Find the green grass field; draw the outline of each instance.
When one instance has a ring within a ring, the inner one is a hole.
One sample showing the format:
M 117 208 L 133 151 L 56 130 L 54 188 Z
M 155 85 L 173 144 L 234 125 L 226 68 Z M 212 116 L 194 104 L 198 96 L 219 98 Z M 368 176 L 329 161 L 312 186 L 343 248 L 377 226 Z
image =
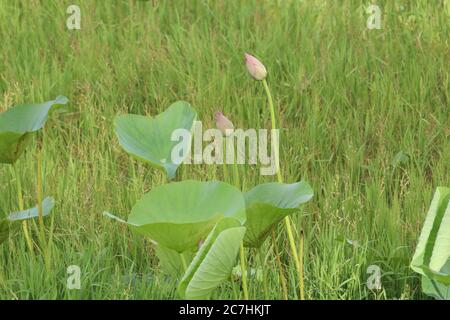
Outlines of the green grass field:
M 271 86 L 283 131 L 281 137 L 281 169 L 285 182 L 307 180 L 313 188 L 316 196 L 292 219 L 298 235 L 302 228 L 305 234 L 305 290 L 307 299 L 423 299 L 419 276 L 408 267 L 435 187 L 450 185 L 450 119 L 449 115 L 450 17 L 443 1 L 376 1 L 382 10 L 382 30 L 369 30 L 366 26 L 366 1 L 231 0 L 117 1 L 28 1 L 0 0 L 0 112 L 18 103 L 47 101 L 61 94 L 69 98 L 72 112 L 53 117 L 46 127 L 44 156 L 45 194 L 53 196 L 57 203 L 52 215 L 46 222 L 51 264 L 46 267 L 37 244 L 34 252 L 29 252 L 22 232 L 18 232 L 0 247 L 0 299 L 177 299 L 176 280 L 165 276 L 158 264 L 151 241 L 134 234 L 126 227 L 102 216 L 105 209 L 126 218 L 135 200 L 165 180 L 162 173 L 131 159 L 120 147 L 114 133 L 112 122 L 117 113 L 130 113 L 156 115 L 177 100 L 187 100 L 196 109 L 204 126 L 215 127 L 214 112 L 221 109 L 239 128 L 270 128 L 270 115 L 262 86 L 250 78 L 245 68 L 243 54 L 248 51 L 262 59 L 269 72 L 268 82 Z M 18 162 L 27 208 L 36 204 L 36 148 L 34 144 Z M 0 214 L 18 210 L 15 176 L 11 166 L 1 165 L 0 170 Z M 287 273 L 290 299 L 298 299 L 296 274 L 284 226 L 279 224 L 277 246 Z M 276 254 L 272 241 L 266 241 L 263 250 L 271 300 L 283 298 L 275 260 Z M 176 179 L 223 180 L 221 167 L 206 165 L 184 165 Z M 245 190 L 259 183 L 276 180 L 275 176 L 263 177 L 256 166 L 239 166 Z M 243 298 L 236 279 L 215 290 L 213 299 Z M 374 292 L 366 287 L 369 265 L 378 265 L 382 271 L 382 289 Z M 81 30 L 68 30 L 66 7 L 75 3 L 81 7 Z M 67 268 L 70 264 L 81 267 L 81 290 L 67 290 Z M 250 299 L 263 299 L 262 283 L 249 278 Z M 249 267 L 260 266 L 253 251 L 248 250 Z M 37 227 L 31 223 L 32 238 L 38 244 Z

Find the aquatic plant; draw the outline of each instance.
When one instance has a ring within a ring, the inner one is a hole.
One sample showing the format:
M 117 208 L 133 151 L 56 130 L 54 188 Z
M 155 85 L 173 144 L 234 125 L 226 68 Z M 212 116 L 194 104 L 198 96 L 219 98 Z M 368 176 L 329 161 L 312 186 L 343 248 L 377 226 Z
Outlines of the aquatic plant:
M 438 187 L 435 193 L 427 214 L 411 264 L 411 268 L 418 273 L 422 275 L 422 286 L 425 293 L 434 297 L 441 299 L 450 299 L 450 188 L 444 187 Z
M 170 181 L 175 177 L 177 169 L 181 163 L 175 163 L 172 159 L 172 151 L 174 147 L 178 142 L 171 139 L 173 132 L 177 129 L 185 129 L 191 131 L 197 115 L 188 102 L 178 101 L 173 104 L 166 110 L 153 118 L 148 116 L 136 115 L 131 114 L 127 115 L 118 115 L 114 122 L 116 134 L 123 149 L 134 158 L 148 164 L 153 167 L 164 171 Z M 188 155 L 182 155 L 182 160 Z
M 24 234 L 30 251 L 34 248 L 33 247 L 27 224 L 29 218 L 37 217 L 39 221 L 41 241 L 44 239 L 44 230 L 43 217 L 48 214 L 53 206 L 53 200 L 51 200 L 51 207 L 49 204 L 50 198 L 43 200 L 42 189 L 42 158 L 43 142 L 41 142 L 37 155 L 37 203 L 37 215 L 31 214 L 30 211 L 24 211 L 24 205 L 21 180 L 16 163 L 31 141 L 33 136 L 43 129 L 50 115 L 58 110 L 62 110 L 63 106 L 68 103 L 68 99 L 64 96 L 59 96 L 54 100 L 36 104 L 22 104 L 13 107 L 0 114 L 0 163 L 13 165 L 16 178 L 18 203 L 20 212 L 29 213 L 24 215 L 12 215 L 2 221 L 3 236 L 7 234 L 5 230 L 9 230 L 10 223 L 14 221 L 22 221 Z

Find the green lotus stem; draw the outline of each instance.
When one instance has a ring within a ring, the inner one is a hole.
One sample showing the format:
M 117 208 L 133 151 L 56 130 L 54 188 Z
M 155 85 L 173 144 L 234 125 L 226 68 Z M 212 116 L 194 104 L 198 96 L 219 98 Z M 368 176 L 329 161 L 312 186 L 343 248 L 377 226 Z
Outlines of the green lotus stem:
M 275 231 L 272 231 L 272 241 L 274 245 L 275 255 L 277 263 L 279 270 L 279 275 L 281 284 L 283 291 L 283 296 L 284 300 L 288 300 L 288 292 L 286 280 L 284 274 L 284 269 L 280 258 L 280 254 L 278 250 L 278 248 L 276 244 L 276 236 Z
M 297 246 L 296 246 L 292 227 L 290 218 L 287 215 L 285 219 L 285 224 L 292 253 L 296 267 L 299 279 L 299 283 L 300 297 L 304 296 L 304 292 L 302 275 L 302 269 L 300 261 L 298 254 Z M 269 87 L 265 78 L 262 82 L 268 98 L 271 116 L 272 130 L 274 130 L 277 128 L 276 123 L 275 110 L 272 95 Z M 279 156 L 277 148 L 275 148 L 275 160 L 277 172 L 277 177 L 279 182 L 283 183 L 282 175 L 280 171 Z
M 243 242 L 241 242 L 240 249 L 240 260 L 242 279 L 242 283 L 244 298 L 244 300 L 249 300 L 248 290 L 247 285 L 247 272 L 245 260 L 245 254 Z
M 13 165 L 17 186 L 17 192 L 19 209 L 21 211 L 25 210 L 24 209 L 24 203 L 22 189 L 21 180 L 20 176 L 18 172 L 18 169 L 16 164 Z M 22 226 L 27 245 L 30 251 L 33 251 L 33 244 L 31 238 L 29 234 L 28 225 L 27 221 L 22 221 Z
M 276 122 L 275 110 L 272 95 L 266 80 L 262 80 L 262 81 L 268 98 L 271 116 L 272 131 L 277 129 Z M 277 147 L 273 152 L 275 153 L 275 161 L 278 181 L 281 183 L 283 182 L 282 175 L 281 177 L 280 163 L 278 151 L 279 151 Z

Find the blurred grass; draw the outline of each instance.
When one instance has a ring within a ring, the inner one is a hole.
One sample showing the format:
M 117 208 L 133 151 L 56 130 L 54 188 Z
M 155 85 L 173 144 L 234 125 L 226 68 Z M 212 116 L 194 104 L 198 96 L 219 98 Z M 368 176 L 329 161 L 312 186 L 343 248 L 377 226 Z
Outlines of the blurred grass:
M 46 131 L 45 168 L 45 194 L 57 198 L 53 224 L 48 219 L 47 226 L 53 233 L 51 272 L 46 272 L 40 253 L 30 254 L 20 233 L 0 247 L 0 299 L 45 299 L 167 299 L 176 298 L 173 281 L 162 274 L 149 242 L 132 234 L 124 227 L 100 216 L 106 208 L 125 217 L 137 198 L 163 181 L 162 175 L 133 161 L 120 149 L 113 133 L 112 120 L 117 113 L 157 114 L 175 100 L 188 100 L 196 109 L 204 125 L 212 127 L 214 111 L 221 110 L 240 128 L 269 127 L 269 113 L 261 85 L 249 78 L 243 64 L 243 52 L 252 52 L 266 64 L 282 125 L 282 170 L 286 183 L 305 179 L 313 186 L 316 196 L 294 219 L 296 229 L 304 228 L 306 238 L 305 284 L 307 299 L 422 299 L 419 277 L 409 269 L 409 263 L 435 186 L 450 184 L 449 57 L 449 19 L 442 1 L 377 1 L 382 9 L 382 30 L 366 29 L 366 3 L 358 1 L 233 0 L 115 1 L 77 0 L 81 10 L 81 30 L 67 31 L 65 10 L 73 1 L 27 1 L 1 0 L 0 13 L 0 111 L 18 103 L 47 101 L 61 94 L 68 96 L 75 111 L 52 119 Z M 34 205 L 36 194 L 36 158 L 32 147 L 18 163 L 24 185 L 26 205 Z M 17 210 L 15 178 L 9 166 L 0 166 L 0 213 Z M 199 166 L 182 166 L 180 179 L 221 179 L 221 168 Z M 270 241 L 265 246 L 271 298 L 283 298 Z M 288 273 L 290 298 L 296 298 L 295 273 L 282 225 L 278 241 Z M 383 275 L 381 292 L 371 292 L 366 286 L 368 265 L 379 265 Z M 82 274 L 82 290 L 66 290 L 66 267 L 79 264 Z M 274 178 L 260 176 L 257 167 L 240 167 L 246 189 Z M 213 297 L 221 299 L 233 298 L 232 285 L 226 283 Z M 251 298 L 263 298 L 261 283 L 250 282 Z

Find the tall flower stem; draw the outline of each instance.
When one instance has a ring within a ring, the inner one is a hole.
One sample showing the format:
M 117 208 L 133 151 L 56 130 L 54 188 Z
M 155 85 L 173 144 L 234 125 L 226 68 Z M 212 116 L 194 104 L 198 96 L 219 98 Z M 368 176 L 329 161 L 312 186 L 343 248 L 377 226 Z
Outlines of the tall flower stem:
M 288 216 L 284 219 L 289 241 L 292 254 L 295 264 L 298 275 L 300 295 L 300 299 L 304 298 L 304 294 L 302 268 L 298 253 L 297 247 L 295 242 L 293 230 L 290 217 Z M 266 80 L 267 79 L 263 79 L 262 82 L 268 99 L 271 117 L 272 129 L 273 130 L 277 129 L 276 122 L 275 109 L 271 92 Z M 273 152 L 275 153 L 275 163 L 276 165 L 278 182 L 283 183 L 282 175 L 281 175 L 278 150 L 278 145 Z
M 16 178 L 18 200 L 19 210 L 22 211 L 24 210 L 24 205 L 22 189 L 21 178 L 18 171 L 17 164 L 13 165 L 14 170 L 14 174 Z M 28 247 L 31 253 L 33 250 L 33 244 L 31 238 L 29 234 L 28 224 L 26 220 L 22 222 L 22 226 L 24 233 L 25 239 Z

